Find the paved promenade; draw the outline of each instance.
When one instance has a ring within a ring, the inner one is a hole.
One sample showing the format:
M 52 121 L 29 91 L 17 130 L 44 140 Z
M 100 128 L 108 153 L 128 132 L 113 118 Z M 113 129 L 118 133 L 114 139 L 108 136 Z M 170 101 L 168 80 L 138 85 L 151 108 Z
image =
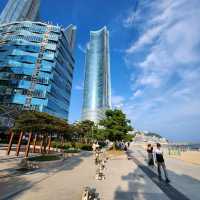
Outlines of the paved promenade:
M 198 200 L 199 198 L 199 193 L 198 193 L 200 186 L 200 165 L 191 164 L 183 161 L 174 159 L 168 157 L 165 159 L 169 177 L 171 181 L 170 185 L 177 189 L 179 191 L 190 199 Z M 132 148 L 131 148 L 136 155 L 137 153 L 138 158 L 143 164 L 145 167 L 146 163 L 145 159 L 146 157 L 146 153 L 143 149 L 138 147 L 139 146 L 132 146 Z M 156 173 L 156 167 L 152 170 Z
M 187 164 L 173 159 L 168 159 L 166 163 L 169 170 L 169 176 L 171 180 L 170 184 L 158 181 L 155 169 L 151 169 L 146 166 L 145 157 L 145 152 L 141 149 L 139 147 L 131 146 L 129 153 L 129 159 L 125 156 L 113 159 L 107 162 L 105 171 L 106 179 L 102 181 L 95 180 L 95 169 L 93 154 L 86 152 L 81 153 L 81 155 L 65 160 L 63 165 L 53 170 L 52 169 L 38 170 L 21 175 L 4 178 L 0 178 L 0 199 L 31 200 L 48 200 L 53 199 L 60 200 L 80 200 L 83 188 L 87 186 L 95 188 L 101 200 L 165 200 L 174 199 L 189 200 L 187 199 L 195 200 L 199 199 L 200 177 L 200 166 Z

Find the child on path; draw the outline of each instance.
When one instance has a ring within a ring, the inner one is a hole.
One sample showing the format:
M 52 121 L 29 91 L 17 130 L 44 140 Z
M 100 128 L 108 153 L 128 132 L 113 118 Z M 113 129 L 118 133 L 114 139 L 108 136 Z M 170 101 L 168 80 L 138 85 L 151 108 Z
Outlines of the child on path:
M 168 184 L 170 181 L 168 177 L 167 171 L 166 169 L 165 162 L 163 156 L 163 151 L 161 149 L 161 144 L 159 143 L 157 143 L 157 148 L 154 153 L 155 153 L 155 159 L 157 164 L 158 176 L 160 181 L 161 179 L 161 166 L 164 172 L 165 178 L 165 180 Z

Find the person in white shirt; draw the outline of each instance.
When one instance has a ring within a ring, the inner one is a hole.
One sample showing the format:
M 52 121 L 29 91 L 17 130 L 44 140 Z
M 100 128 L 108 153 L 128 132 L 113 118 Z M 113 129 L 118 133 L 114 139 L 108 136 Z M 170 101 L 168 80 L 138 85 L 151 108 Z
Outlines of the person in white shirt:
M 164 159 L 163 155 L 163 151 L 161 149 L 161 144 L 159 143 L 157 143 L 157 147 L 155 151 L 154 152 L 155 162 L 156 160 L 158 173 L 159 180 L 161 180 L 161 166 L 164 172 L 165 178 L 165 180 L 168 184 L 170 181 L 168 177 L 167 171 L 166 168 Z

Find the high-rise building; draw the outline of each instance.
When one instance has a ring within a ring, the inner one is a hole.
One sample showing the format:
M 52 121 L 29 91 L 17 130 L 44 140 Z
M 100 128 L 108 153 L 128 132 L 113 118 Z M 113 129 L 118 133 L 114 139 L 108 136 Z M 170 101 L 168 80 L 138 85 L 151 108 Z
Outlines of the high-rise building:
M 13 22 L 18 21 L 23 21 L 28 20 L 33 21 L 38 20 L 39 16 L 39 14 L 40 0 L 8 0 L 8 1 L 5 7 L 0 16 L 0 24 Z
M 21 109 L 42 111 L 64 119 L 68 119 L 68 115 L 73 74 L 74 63 L 73 52 L 75 33 L 76 28 L 72 25 L 68 26 L 66 29 L 48 24 L 39 22 L 23 21 L 0 25 L 0 104 Z
M 109 33 L 106 27 L 104 27 L 97 31 L 90 31 L 90 40 L 87 46 L 86 54 L 85 67 L 84 95 L 83 101 L 82 116 L 82 120 L 91 120 L 97 122 L 105 117 L 105 110 L 111 108 L 111 95 L 110 70 L 109 47 Z

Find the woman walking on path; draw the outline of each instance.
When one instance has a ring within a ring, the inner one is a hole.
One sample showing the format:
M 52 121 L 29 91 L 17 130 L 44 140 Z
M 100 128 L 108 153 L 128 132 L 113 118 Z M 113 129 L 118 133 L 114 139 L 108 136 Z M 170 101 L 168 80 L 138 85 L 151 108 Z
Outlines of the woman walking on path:
M 170 181 L 168 177 L 167 171 L 166 169 L 165 162 L 163 156 L 163 151 L 161 149 L 161 144 L 159 143 L 157 143 L 157 149 L 155 151 L 155 159 L 157 164 L 158 176 L 160 181 L 161 179 L 161 166 L 164 172 L 165 178 L 165 180 L 168 184 Z
M 148 144 L 147 148 L 148 160 L 148 165 L 150 166 L 154 166 L 153 152 L 153 146 L 152 148 L 151 144 Z

